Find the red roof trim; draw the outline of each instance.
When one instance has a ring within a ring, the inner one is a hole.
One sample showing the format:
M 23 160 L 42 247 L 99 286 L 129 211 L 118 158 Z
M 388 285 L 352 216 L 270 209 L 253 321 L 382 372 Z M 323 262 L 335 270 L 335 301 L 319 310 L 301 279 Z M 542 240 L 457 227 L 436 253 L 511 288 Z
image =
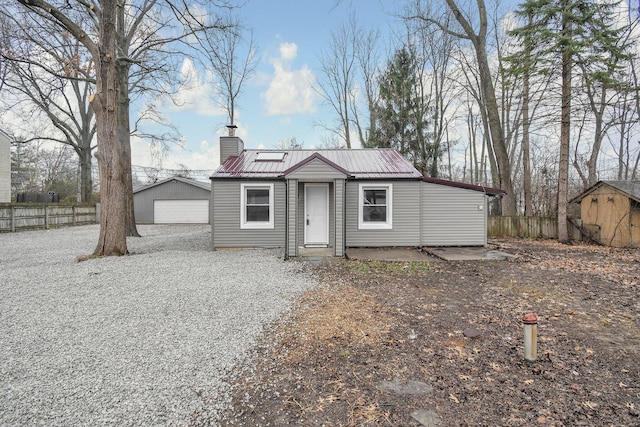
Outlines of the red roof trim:
M 292 166 L 288 169 L 283 172 L 282 175 L 285 176 L 304 166 L 312 161 L 317 159 L 321 161 L 336 170 L 348 176 L 352 175 L 342 167 L 327 159 L 327 158 L 316 152 L 310 156 L 298 163 Z
M 423 181 L 426 182 L 443 185 L 460 188 L 483 192 L 489 195 L 494 196 L 502 195 L 507 194 L 504 190 L 495 188 L 453 181 L 423 176 Z

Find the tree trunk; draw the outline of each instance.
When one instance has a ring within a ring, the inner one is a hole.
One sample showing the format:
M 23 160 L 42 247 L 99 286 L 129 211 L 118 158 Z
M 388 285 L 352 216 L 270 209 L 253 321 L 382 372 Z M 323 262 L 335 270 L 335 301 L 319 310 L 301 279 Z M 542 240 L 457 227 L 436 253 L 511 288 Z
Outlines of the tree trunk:
M 115 0 L 102 1 L 102 24 L 100 32 L 99 56 L 96 60 L 96 93 L 91 103 L 96 115 L 98 144 L 96 157 L 98 161 L 100 176 L 101 200 L 101 223 L 99 239 L 93 256 L 123 255 L 128 253 L 126 238 L 125 208 L 126 208 L 124 173 L 118 131 L 117 76 L 115 41 L 116 28 L 115 23 L 116 13 Z
M 558 172 L 558 240 L 562 243 L 570 243 L 567 225 L 568 185 L 570 139 L 571 88 L 571 58 L 570 47 L 565 43 L 562 48 L 562 67 L 561 112 L 560 153 Z M 563 17 L 562 30 L 565 40 L 570 40 L 571 28 L 571 24 L 566 17 Z
M 486 104 L 489 131 L 493 153 L 495 157 L 499 181 L 499 187 L 508 193 L 501 200 L 501 205 L 502 215 L 509 216 L 517 216 L 516 199 L 514 192 L 511 175 L 511 166 L 503 129 L 500 119 L 499 113 L 499 109 L 492 81 L 484 43 L 482 43 L 476 50 L 479 69 L 480 81 Z
M 128 84 L 129 66 L 121 66 L 118 70 L 118 132 L 121 148 L 121 152 L 123 168 L 123 177 L 125 188 L 125 198 L 126 208 L 125 212 L 126 230 L 127 236 L 140 237 L 136 225 L 134 209 L 133 196 L 132 168 L 131 157 L 130 130 Z
M 482 94 L 485 103 L 489 132 L 494 155 L 497 164 L 500 188 L 507 192 L 501 201 L 502 214 L 512 216 L 517 214 L 516 200 L 513 188 L 511 173 L 511 166 L 502 124 L 500 118 L 499 110 L 486 51 L 486 43 L 488 22 L 486 6 L 484 0 L 476 0 L 478 9 L 479 27 L 477 35 L 469 21 L 467 21 L 454 0 L 446 0 L 447 4 L 458 22 L 462 27 L 467 37 L 472 43 L 475 51 Z
M 604 120 L 604 111 L 607 105 L 606 93 L 607 93 L 606 85 L 603 84 L 601 89 L 599 102 L 595 104 L 595 94 L 590 96 L 590 105 L 595 118 L 594 143 L 591 150 L 591 154 L 587 162 L 588 173 L 587 178 L 587 183 L 588 187 L 593 186 L 597 181 L 598 176 L 597 169 L 597 163 L 601 148 L 604 134 L 603 130 Z
M 532 45 L 531 37 L 527 35 L 524 41 L 524 53 L 525 67 L 523 77 L 522 102 L 522 149 L 524 205 L 524 216 L 533 216 L 532 195 L 531 169 L 530 150 L 530 119 L 529 115 L 530 97 L 530 76 L 533 62 L 531 56 Z M 532 15 L 530 13 L 527 18 L 528 25 L 532 25 L 533 21 Z
M 525 72 L 523 79 L 522 106 L 523 136 L 522 135 L 523 171 L 524 209 L 525 216 L 533 216 L 532 205 L 532 192 L 531 173 L 530 150 L 530 130 L 529 107 L 529 72 L 528 68 Z
M 87 203 L 92 201 L 93 193 L 92 168 L 91 148 L 83 148 L 79 151 L 80 171 L 80 190 L 81 202 Z
M 126 59 L 117 64 L 118 78 L 117 102 L 118 106 L 118 132 L 121 149 L 123 167 L 125 191 L 125 200 L 126 206 L 125 210 L 126 236 L 141 237 L 136 226 L 133 196 L 133 184 L 131 154 L 130 131 L 130 114 L 129 81 L 130 64 Z M 117 10 L 117 17 L 116 36 L 117 50 L 122 57 L 128 57 L 130 48 L 126 38 L 126 30 L 125 21 L 124 4 L 119 4 Z M 233 108 L 232 106 L 231 121 L 233 125 Z

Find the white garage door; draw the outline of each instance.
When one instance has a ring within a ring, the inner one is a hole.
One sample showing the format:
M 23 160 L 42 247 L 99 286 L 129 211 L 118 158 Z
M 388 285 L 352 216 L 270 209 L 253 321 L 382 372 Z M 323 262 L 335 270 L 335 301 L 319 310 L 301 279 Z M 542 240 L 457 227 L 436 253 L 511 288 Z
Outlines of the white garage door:
M 172 223 L 176 224 L 187 223 L 209 223 L 209 200 L 154 200 L 154 223 L 159 224 L 163 224 Z

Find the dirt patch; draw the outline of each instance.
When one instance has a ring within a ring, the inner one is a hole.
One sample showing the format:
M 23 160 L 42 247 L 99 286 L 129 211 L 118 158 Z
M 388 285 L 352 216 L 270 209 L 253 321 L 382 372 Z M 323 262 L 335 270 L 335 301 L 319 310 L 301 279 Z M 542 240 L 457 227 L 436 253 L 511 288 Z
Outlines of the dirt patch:
M 270 327 L 260 345 L 251 370 L 241 372 L 234 388 L 232 402 L 220 425 L 278 426 L 282 425 L 329 426 L 383 425 L 406 426 L 437 425 L 573 426 L 612 425 L 640 425 L 640 305 L 638 301 L 640 266 L 640 252 L 585 245 L 564 246 L 550 241 L 503 240 L 491 242 L 518 257 L 508 261 L 488 261 L 413 263 L 343 260 L 324 263 L 313 269 L 325 286 L 304 295 L 292 317 Z M 538 361 L 533 363 L 523 360 L 522 316 L 531 310 L 538 314 Z

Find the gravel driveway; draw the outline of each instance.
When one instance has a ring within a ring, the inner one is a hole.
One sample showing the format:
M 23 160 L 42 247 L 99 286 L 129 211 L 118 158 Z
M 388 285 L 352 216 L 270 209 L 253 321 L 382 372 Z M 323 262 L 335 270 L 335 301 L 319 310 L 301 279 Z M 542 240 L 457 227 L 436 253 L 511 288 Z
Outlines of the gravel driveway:
M 243 362 L 265 323 L 273 320 L 289 308 L 291 295 L 316 285 L 312 278 L 299 272 L 299 264 L 280 260 L 275 251 L 255 250 L 208 252 L 210 230 L 209 226 L 140 226 L 143 238 L 129 238 L 129 249 L 134 255 L 76 262 L 76 256 L 90 254 L 97 243 L 99 227 L 91 226 L 0 235 L 0 425 L 185 425 L 198 420 L 215 420 L 217 409 L 225 404 L 225 373 L 235 364 Z

